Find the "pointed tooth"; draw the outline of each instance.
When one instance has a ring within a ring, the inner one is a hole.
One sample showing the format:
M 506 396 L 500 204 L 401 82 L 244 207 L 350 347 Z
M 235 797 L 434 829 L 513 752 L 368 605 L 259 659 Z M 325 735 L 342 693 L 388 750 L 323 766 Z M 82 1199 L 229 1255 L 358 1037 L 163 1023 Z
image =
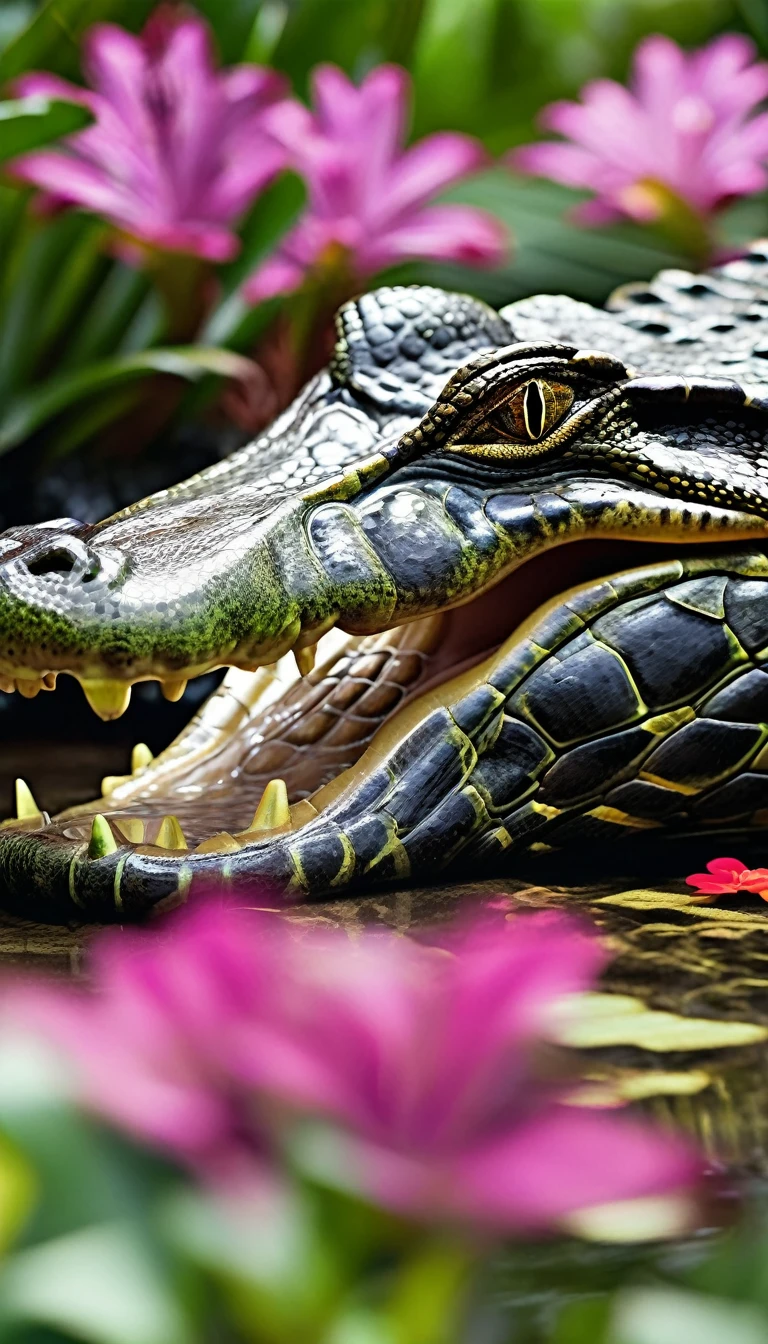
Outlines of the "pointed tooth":
M 178 850 L 188 848 L 187 842 L 178 819 L 172 815 L 166 815 L 162 820 L 153 844 L 160 848 Z
M 41 810 L 38 806 L 30 789 L 23 779 L 17 777 L 15 784 L 16 815 L 18 820 L 27 820 L 41 816 Z
M 165 699 L 174 703 L 180 700 L 184 694 L 187 686 L 187 679 L 180 678 L 161 680 L 161 690 Z
M 129 843 L 137 845 L 143 843 L 145 834 L 144 821 L 139 817 L 122 817 L 114 823 L 115 827 L 125 839 Z
M 131 755 L 131 771 L 134 776 L 144 769 L 153 761 L 154 757 L 147 745 L 143 743 L 138 743 L 133 747 Z
M 317 647 L 316 643 L 300 649 L 296 649 L 292 650 L 300 676 L 304 677 L 314 669 Z
M 48 691 L 51 691 L 55 689 L 57 680 L 57 673 L 49 672 L 42 676 L 42 685 L 41 689 Z
M 15 681 L 11 678 L 4 675 L 0 675 L 0 691 L 10 694 L 15 692 Z
M 89 859 L 98 859 L 113 853 L 119 848 L 111 828 L 105 817 L 100 814 L 96 814 L 93 819 L 88 852 Z
M 16 686 L 19 692 L 23 697 L 28 699 L 35 698 L 41 690 L 47 689 L 44 684 L 42 678 L 17 678 L 16 682 Z
M 198 844 L 193 852 L 198 854 L 220 852 L 233 852 L 239 850 L 240 846 L 237 840 L 230 834 L 226 832 L 220 832 L 209 837 Z
M 82 688 L 90 706 L 101 719 L 106 721 L 119 718 L 129 706 L 131 695 L 131 683 L 114 680 L 86 679 L 81 681 Z
M 291 818 L 286 785 L 283 779 L 274 779 L 267 784 L 251 824 L 248 830 L 252 832 L 272 831 L 278 828 L 291 829 Z
M 112 793 L 116 788 L 129 781 L 133 777 L 129 775 L 117 775 L 115 776 L 106 776 L 102 778 L 101 785 L 101 795 L 106 796 Z

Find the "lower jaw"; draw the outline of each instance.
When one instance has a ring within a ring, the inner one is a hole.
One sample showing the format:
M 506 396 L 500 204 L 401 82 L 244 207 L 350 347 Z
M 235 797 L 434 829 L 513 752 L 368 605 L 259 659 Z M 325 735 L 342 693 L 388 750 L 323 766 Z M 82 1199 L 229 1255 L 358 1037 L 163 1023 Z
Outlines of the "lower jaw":
M 449 705 L 478 685 L 502 650 L 517 642 L 545 605 L 556 605 L 565 591 L 590 580 L 680 554 L 680 546 L 593 540 L 569 543 L 532 559 L 492 590 L 458 608 L 374 636 L 349 637 L 334 629 L 320 643 L 317 669 L 301 680 L 288 666 L 293 656 L 255 673 L 232 671 L 189 726 L 163 754 L 131 775 L 108 779 L 103 797 L 50 819 L 27 804 L 27 816 L 0 827 L 0 901 L 41 918 L 123 920 L 185 900 L 192 880 L 215 882 L 261 878 L 285 885 L 281 838 L 314 820 L 347 789 L 362 788 L 387 754 L 435 708 Z

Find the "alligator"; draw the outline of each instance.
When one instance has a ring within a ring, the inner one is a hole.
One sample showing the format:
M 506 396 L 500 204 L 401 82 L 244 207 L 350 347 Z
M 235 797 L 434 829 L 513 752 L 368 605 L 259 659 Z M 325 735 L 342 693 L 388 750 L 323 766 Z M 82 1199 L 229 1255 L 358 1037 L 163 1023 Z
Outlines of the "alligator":
M 496 311 L 474 298 L 426 286 L 382 286 L 340 308 L 334 358 L 263 435 L 225 461 L 94 526 L 67 519 L 9 530 L 0 537 L 0 689 L 33 696 L 72 674 L 103 719 L 123 713 L 135 681 L 158 679 L 167 698 L 177 700 L 189 678 L 225 666 L 225 679 L 182 734 L 156 760 L 139 744 L 129 774 L 105 779 L 101 798 L 50 818 L 19 781 L 16 816 L 0 827 L 0 901 L 41 919 L 126 921 L 186 900 L 192 883 L 253 892 L 260 882 L 310 901 L 431 877 L 450 868 L 474 873 L 567 846 L 603 847 L 653 836 L 747 832 L 768 818 L 768 246 L 759 243 L 701 276 L 674 269 L 619 290 L 602 310 L 562 296 L 538 295 Z

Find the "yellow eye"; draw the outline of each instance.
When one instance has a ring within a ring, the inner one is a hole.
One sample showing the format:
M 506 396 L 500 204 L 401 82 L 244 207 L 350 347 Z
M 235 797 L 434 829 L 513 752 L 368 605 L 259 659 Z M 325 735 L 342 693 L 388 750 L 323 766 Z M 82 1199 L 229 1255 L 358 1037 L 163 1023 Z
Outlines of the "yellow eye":
M 552 384 L 540 379 L 533 379 L 517 388 L 509 400 L 497 407 L 489 419 L 489 428 L 504 437 L 531 443 L 538 442 L 554 428 L 568 411 L 574 400 L 574 390 L 565 384 L 556 383 Z

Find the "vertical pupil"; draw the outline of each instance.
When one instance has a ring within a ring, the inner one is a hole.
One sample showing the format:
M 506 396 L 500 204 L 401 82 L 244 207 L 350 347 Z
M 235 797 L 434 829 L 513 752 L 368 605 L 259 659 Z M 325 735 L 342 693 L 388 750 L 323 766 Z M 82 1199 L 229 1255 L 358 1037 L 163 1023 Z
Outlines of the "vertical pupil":
M 542 433 L 545 421 L 545 406 L 542 391 L 538 382 L 533 380 L 526 387 L 524 397 L 524 418 L 527 431 L 531 439 L 538 439 Z

